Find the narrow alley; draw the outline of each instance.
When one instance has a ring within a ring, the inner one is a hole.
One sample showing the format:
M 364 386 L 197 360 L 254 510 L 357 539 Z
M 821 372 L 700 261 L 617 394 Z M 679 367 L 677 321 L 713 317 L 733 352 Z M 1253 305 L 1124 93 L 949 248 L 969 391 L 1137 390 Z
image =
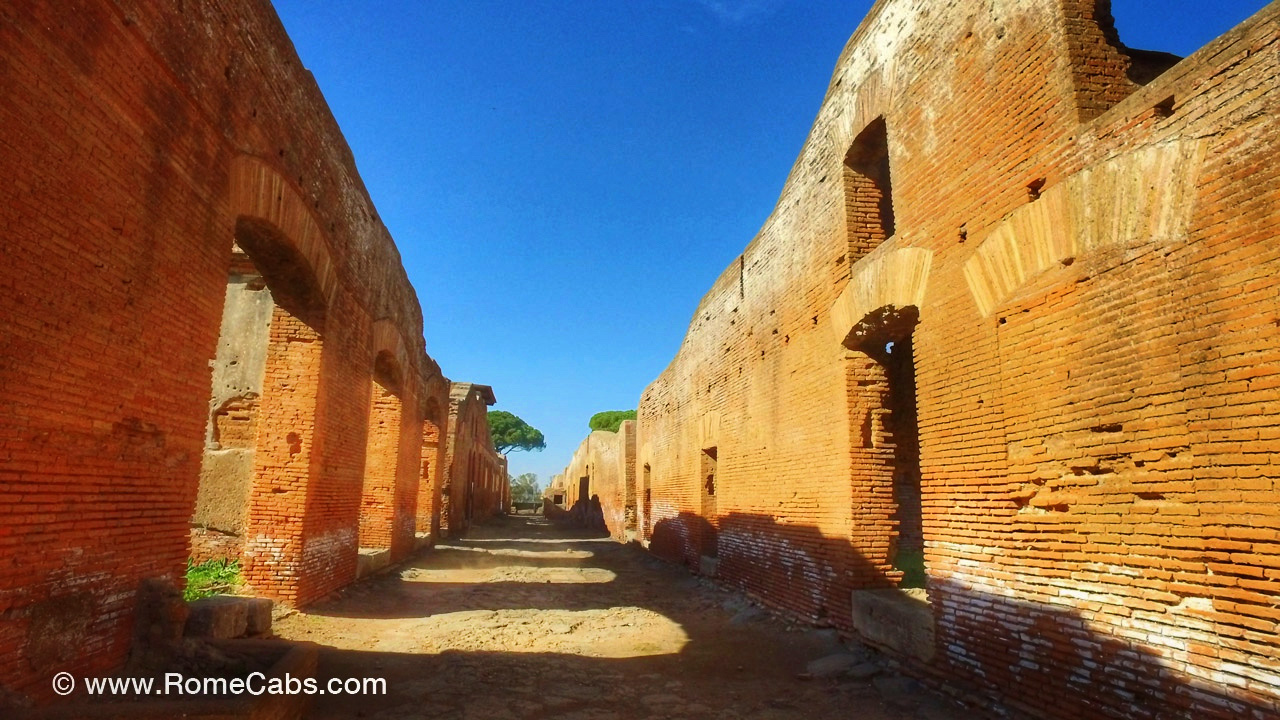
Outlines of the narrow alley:
M 444 544 L 395 571 L 348 589 L 334 600 L 319 603 L 276 624 L 279 636 L 321 644 L 319 677 L 381 677 L 387 680 L 387 695 L 317 698 L 308 718 L 554 718 L 592 720 L 659 718 L 736 718 L 770 720 L 833 718 L 872 720 L 911 718 L 934 720 L 964 716 L 964 712 L 893 671 L 892 664 L 867 649 L 845 647 L 832 632 L 793 626 L 729 592 L 637 549 L 584 533 L 557 529 L 540 517 L 514 516 L 475 528 L 466 538 Z

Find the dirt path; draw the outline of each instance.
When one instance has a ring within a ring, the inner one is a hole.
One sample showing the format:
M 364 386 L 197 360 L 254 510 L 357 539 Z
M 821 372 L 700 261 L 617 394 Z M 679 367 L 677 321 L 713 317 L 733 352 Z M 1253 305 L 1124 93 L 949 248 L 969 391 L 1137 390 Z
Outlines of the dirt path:
M 384 677 L 388 686 L 387 696 L 327 696 L 314 703 L 309 718 L 403 718 L 619 720 L 654 718 L 701 718 L 769 720 L 959 718 L 967 715 L 893 672 L 871 652 L 847 649 L 829 632 L 790 628 L 742 599 L 631 547 L 553 529 L 540 518 L 518 517 L 498 521 L 430 551 L 404 568 L 355 587 L 340 597 L 278 622 L 276 631 L 282 637 L 322 644 L 320 677 Z

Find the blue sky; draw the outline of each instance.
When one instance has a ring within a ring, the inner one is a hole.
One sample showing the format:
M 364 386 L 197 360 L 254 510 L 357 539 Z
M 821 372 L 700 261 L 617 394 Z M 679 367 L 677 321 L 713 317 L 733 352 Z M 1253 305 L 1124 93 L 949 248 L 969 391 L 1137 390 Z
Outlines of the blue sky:
M 342 128 L 370 194 L 399 248 L 424 310 L 427 347 L 449 378 L 493 385 L 499 404 L 546 433 L 546 451 L 510 455 L 511 473 L 536 472 L 543 483 L 565 467 L 596 411 L 634 408 L 644 387 L 669 364 L 703 293 L 749 241 L 769 214 L 816 115 L 837 57 L 871 4 L 868 0 L 392 0 L 381 1 L 275 0 L 276 10 Z M 1262 7 L 1265 0 L 1113 0 L 1122 40 L 1131 46 L 1188 54 Z

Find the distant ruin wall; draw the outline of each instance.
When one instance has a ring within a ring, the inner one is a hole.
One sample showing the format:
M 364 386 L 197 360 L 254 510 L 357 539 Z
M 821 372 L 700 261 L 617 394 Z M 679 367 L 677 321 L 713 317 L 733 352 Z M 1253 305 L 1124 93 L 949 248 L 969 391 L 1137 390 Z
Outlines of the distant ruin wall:
M 595 530 L 607 530 L 611 536 L 620 541 L 628 541 L 636 537 L 635 421 L 625 420 L 616 433 L 603 430 L 592 431 L 581 443 L 570 463 L 559 477 L 563 479 L 563 489 L 557 488 L 555 492 L 564 494 L 564 507 L 568 514 L 555 513 L 553 517 L 563 523 Z
M 507 458 L 494 449 L 488 422 L 488 407 L 495 402 L 492 390 L 486 386 L 456 381 L 451 388 L 448 421 L 449 434 L 443 459 L 446 488 L 441 521 L 448 537 L 458 537 L 467 531 L 473 523 L 481 522 L 498 514 L 507 512 L 510 502 L 510 489 L 507 473 Z

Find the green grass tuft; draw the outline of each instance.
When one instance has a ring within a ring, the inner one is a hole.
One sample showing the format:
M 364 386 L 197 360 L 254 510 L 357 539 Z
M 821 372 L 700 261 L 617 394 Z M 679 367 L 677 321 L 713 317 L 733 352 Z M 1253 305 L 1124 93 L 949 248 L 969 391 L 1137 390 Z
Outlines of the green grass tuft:
M 197 565 L 189 558 L 186 575 L 187 583 L 184 592 L 184 600 L 189 601 L 233 591 L 242 584 L 240 562 L 225 558 L 210 560 Z

